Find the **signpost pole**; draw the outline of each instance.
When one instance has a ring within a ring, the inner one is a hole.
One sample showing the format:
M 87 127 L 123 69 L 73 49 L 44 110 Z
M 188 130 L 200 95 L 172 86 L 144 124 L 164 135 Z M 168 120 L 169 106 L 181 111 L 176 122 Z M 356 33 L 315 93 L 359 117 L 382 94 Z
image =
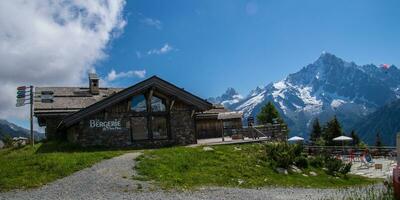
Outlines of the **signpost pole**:
M 31 84 L 30 89 L 30 125 L 31 141 L 33 147 L 34 145 L 34 140 L 33 125 L 33 87 Z

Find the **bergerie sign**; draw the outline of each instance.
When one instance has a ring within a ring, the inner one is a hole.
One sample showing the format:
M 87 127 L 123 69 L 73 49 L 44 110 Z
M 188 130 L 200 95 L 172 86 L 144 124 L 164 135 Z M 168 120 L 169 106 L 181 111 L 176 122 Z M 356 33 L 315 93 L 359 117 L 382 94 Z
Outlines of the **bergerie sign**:
M 107 121 L 103 121 L 96 119 L 94 120 L 89 120 L 89 127 L 92 128 L 100 128 L 104 131 L 117 130 L 121 130 L 121 121 L 120 119 L 116 119 Z

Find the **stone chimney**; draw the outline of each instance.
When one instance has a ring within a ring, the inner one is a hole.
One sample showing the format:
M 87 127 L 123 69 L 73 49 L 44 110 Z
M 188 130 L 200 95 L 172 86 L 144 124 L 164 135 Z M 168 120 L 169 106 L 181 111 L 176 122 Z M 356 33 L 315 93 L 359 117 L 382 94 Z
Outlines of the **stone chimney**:
M 99 79 L 97 75 L 98 74 L 93 73 L 89 73 L 89 90 L 91 94 L 95 95 L 99 94 Z

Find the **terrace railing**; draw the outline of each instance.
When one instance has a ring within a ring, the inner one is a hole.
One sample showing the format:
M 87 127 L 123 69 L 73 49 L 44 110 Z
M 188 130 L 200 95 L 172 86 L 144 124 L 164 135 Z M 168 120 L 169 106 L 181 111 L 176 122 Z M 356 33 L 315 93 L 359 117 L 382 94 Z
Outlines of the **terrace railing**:
M 283 141 L 286 140 L 287 127 L 285 125 L 275 124 L 266 124 L 268 125 L 252 126 L 246 126 L 241 128 L 235 129 L 234 133 L 243 135 L 245 137 L 253 138 L 266 137 L 271 139 L 272 140 L 279 140 Z
M 396 147 L 388 146 L 379 147 L 375 146 L 369 146 L 365 148 L 358 147 L 352 146 L 311 146 L 305 145 L 304 148 L 304 152 L 310 155 L 318 155 L 324 153 L 330 154 L 333 155 L 351 155 L 349 154 L 357 155 L 361 155 L 368 149 L 369 153 L 373 156 L 395 157 L 396 157 L 397 153 L 396 151 Z

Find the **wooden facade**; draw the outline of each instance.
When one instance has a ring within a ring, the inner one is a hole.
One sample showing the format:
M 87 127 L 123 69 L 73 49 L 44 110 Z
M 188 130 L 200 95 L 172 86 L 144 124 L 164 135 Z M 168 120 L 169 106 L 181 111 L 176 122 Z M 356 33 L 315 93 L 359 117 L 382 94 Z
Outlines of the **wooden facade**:
M 46 127 L 46 135 L 52 138 L 65 138 L 69 141 L 84 146 L 90 146 L 94 145 L 123 147 L 124 146 L 155 147 L 192 144 L 197 142 L 195 113 L 203 112 L 212 108 L 212 104 L 185 91 L 159 78 L 154 76 L 131 87 L 115 92 L 104 98 L 99 97 L 105 91 L 100 88 L 97 94 L 91 94 L 89 88 L 85 94 L 81 93 L 78 94 L 88 99 L 101 99 L 75 112 L 61 115 L 44 113 L 45 108 L 37 110 L 37 115 Z
M 230 136 L 236 134 L 236 130 L 242 128 L 242 118 L 238 117 L 229 119 L 224 119 L 222 120 L 218 119 L 218 115 L 222 113 L 226 113 L 230 111 L 219 105 L 215 106 L 211 109 L 196 115 L 196 130 L 198 139 L 215 138 L 222 137 L 222 133 L 225 136 Z

